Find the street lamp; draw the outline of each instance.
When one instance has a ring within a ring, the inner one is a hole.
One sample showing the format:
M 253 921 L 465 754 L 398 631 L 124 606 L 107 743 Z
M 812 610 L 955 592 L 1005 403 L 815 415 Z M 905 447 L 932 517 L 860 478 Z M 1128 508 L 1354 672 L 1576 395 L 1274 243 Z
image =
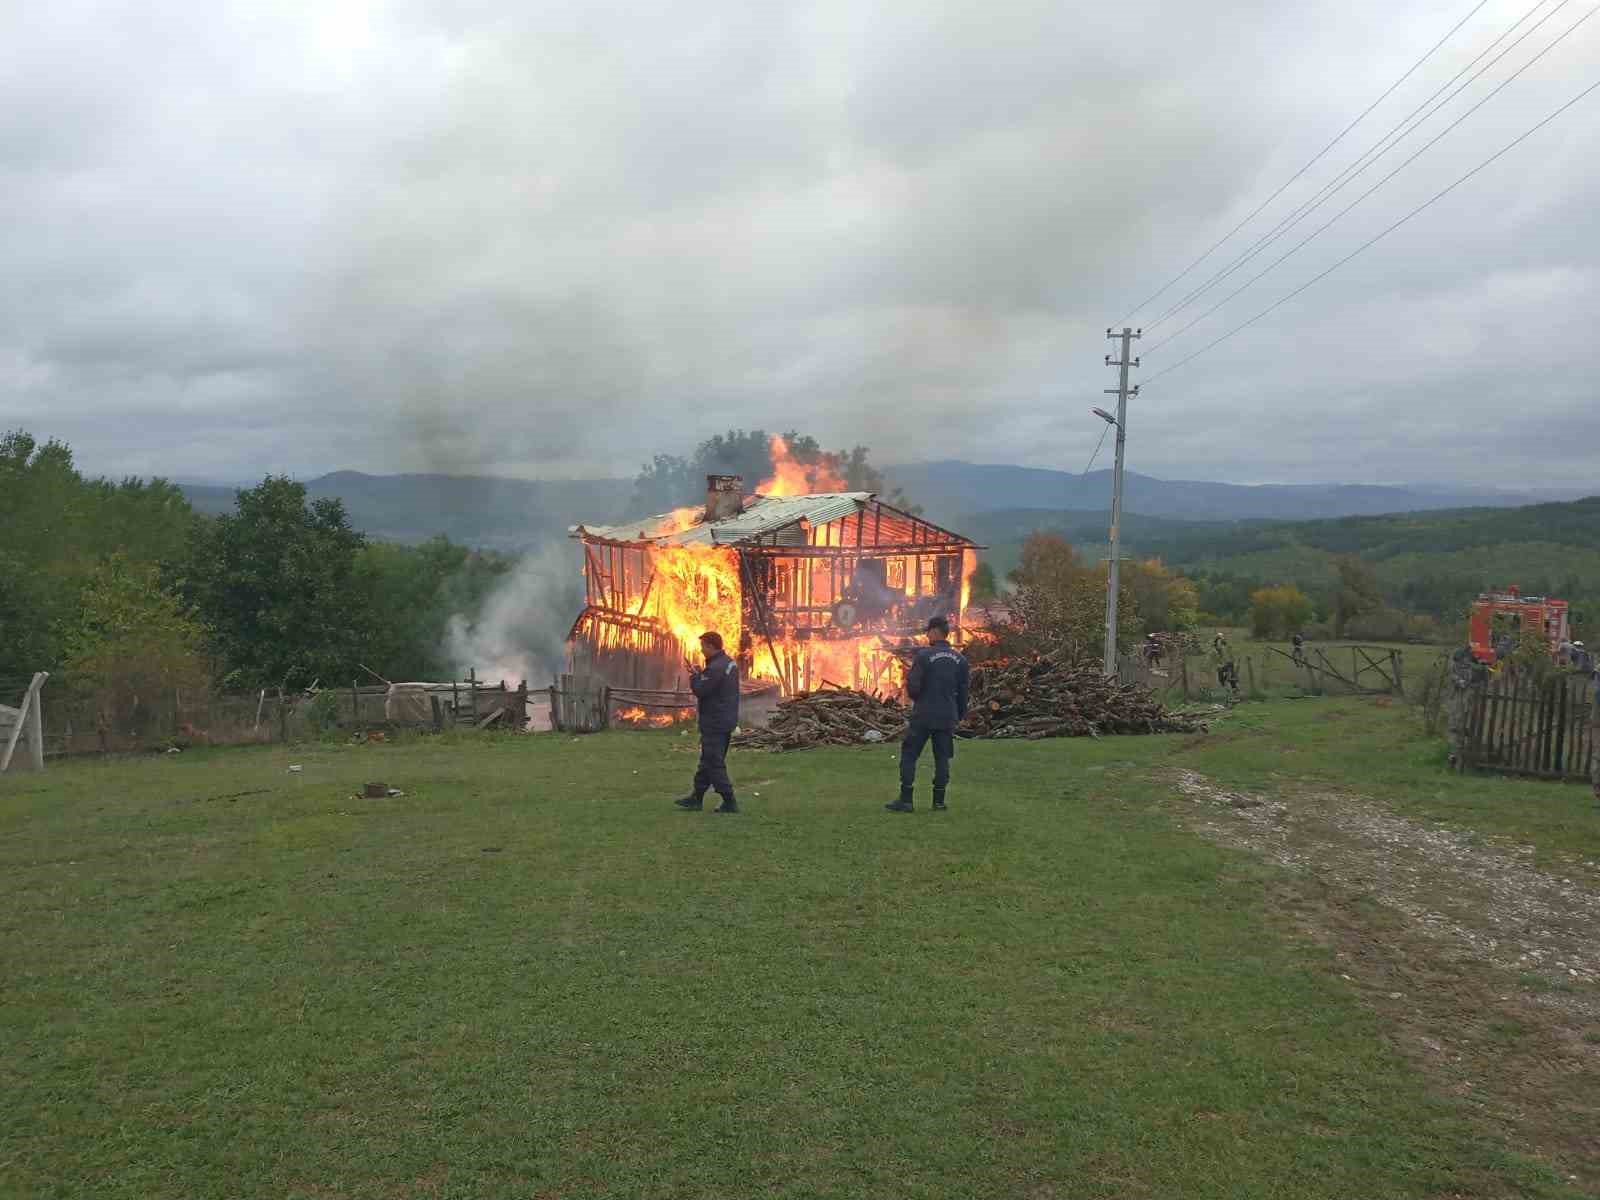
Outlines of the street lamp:
M 1118 424 L 1117 418 L 1100 407 L 1093 407 L 1091 412 L 1109 424 L 1114 426 Z

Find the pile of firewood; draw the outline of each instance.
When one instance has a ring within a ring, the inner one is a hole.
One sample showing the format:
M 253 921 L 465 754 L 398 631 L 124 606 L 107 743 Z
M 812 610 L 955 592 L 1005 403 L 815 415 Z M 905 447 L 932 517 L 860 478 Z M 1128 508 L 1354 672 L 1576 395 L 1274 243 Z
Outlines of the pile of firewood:
M 1048 658 L 998 660 L 972 668 L 969 710 L 956 735 L 965 738 L 1015 738 L 1035 740 L 1051 737 L 1205 731 L 1207 725 L 1196 716 L 1168 711 L 1145 687 L 1121 684 L 1103 674 L 1098 663 L 1067 665 Z M 831 686 L 781 702 L 765 728 L 743 731 L 736 740 L 741 747 L 776 750 L 894 741 L 902 737 L 910 712 L 903 704 L 854 690 Z
M 1169 712 L 1148 690 L 1136 684 L 1123 685 L 1103 674 L 1099 664 L 1086 662 L 1071 666 L 1048 658 L 1012 659 L 980 664 L 972 668 L 970 709 L 957 734 L 964 737 L 1041 739 L 1046 737 L 1205 731 L 1205 723 L 1191 716 Z
M 808 693 L 780 702 L 766 727 L 743 731 L 735 740 L 740 747 L 777 750 L 798 749 L 821 745 L 849 745 L 894 741 L 903 736 L 907 723 L 908 710 L 893 699 L 884 700 L 867 693 L 828 685 L 821 690 Z

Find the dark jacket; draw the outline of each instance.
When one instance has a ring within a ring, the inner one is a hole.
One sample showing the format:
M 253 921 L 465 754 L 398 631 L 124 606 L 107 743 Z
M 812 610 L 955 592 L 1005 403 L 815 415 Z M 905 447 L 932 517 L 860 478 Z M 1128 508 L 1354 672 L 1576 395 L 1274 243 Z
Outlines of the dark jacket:
M 946 641 L 940 641 L 919 649 L 914 658 L 906 683 L 907 694 L 913 700 L 912 723 L 928 729 L 953 730 L 964 716 L 968 707 L 970 668 L 965 658 Z
M 702 733 L 730 733 L 737 727 L 739 718 L 739 675 L 737 664 L 725 652 L 719 652 L 707 661 L 704 668 L 692 671 L 690 677 L 690 689 L 697 698 L 699 727 Z

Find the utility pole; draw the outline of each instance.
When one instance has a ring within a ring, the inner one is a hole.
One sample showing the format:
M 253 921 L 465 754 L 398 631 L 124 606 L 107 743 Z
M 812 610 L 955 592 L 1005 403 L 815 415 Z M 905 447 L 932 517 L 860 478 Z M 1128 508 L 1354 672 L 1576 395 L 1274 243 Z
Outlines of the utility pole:
M 1139 359 L 1131 357 L 1131 341 L 1142 336 L 1142 331 L 1125 326 L 1119 333 L 1107 328 L 1107 337 L 1120 342 L 1120 352 L 1117 360 L 1107 355 L 1105 361 L 1107 366 L 1116 365 L 1119 369 L 1119 386 L 1105 391 L 1118 397 L 1116 421 L 1116 446 L 1110 531 L 1110 558 L 1109 562 L 1104 659 L 1103 668 L 1108 676 L 1117 672 L 1117 651 L 1116 647 L 1120 556 L 1120 526 L 1123 490 L 1127 407 L 1128 397 L 1138 395 L 1138 386 L 1129 387 L 1129 370 L 1139 365 Z

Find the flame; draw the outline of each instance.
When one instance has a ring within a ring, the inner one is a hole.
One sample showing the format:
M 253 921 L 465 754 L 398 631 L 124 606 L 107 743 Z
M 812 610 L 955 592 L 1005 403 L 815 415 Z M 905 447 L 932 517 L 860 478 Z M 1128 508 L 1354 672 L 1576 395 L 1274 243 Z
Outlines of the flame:
M 693 719 L 696 710 L 688 709 L 651 712 L 639 706 L 628 706 L 617 709 L 613 715 L 613 721 L 627 725 L 660 728 L 668 727 L 678 721 Z
M 971 582 L 978 565 L 978 557 L 976 551 L 971 549 L 965 549 L 963 555 L 960 602 L 960 606 L 963 613 L 969 609 L 971 600 Z
M 630 615 L 654 618 L 677 643 L 683 657 L 693 659 L 698 656 L 700 634 L 711 630 L 720 633 L 728 650 L 736 654 L 742 632 L 741 595 L 737 557 L 733 549 L 711 546 L 656 546 L 649 552 L 653 575 L 647 594 L 634 599 Z
M 704 516 L 704 508 L 700 506 L 688 506 L 674 510 L 667 516 L 671 523 L 670 528 L 664 528 L 656 532 L 654 536 L 661 537 L 684 531 L 700 523 Z
M 819 462 L 803 463 L 794 458 L 785 439 L 774 434 L 769 441 L 769 452 L 774 474 L 759 484 L 756 490 L 759 494 L 777 497 L 787 497 L 848 490 L 846 483 L 837 470 L 836 456 L 825 454 Z

